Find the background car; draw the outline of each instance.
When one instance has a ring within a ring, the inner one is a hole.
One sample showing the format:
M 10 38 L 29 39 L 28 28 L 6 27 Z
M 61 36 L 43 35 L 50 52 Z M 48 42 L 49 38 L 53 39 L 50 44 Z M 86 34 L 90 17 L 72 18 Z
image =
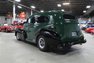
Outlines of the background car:
M 23 29 L 24 28 L 23 23 L 19 23 L 15 25 L 15 29 Z
M 90 27 L 91 28 L 87 28 L 86 27 L 85 32 L 89 33 L 93 32 L 91 31 L 94 30 L 94 28 Z
M 2 29 L 1 30 L 2 25 L 1 27 L 0 25 L 0 33 Z
M 85 32 L 89 33 L 93 32 L 91 31 L 94 30 L 94 23 L 88 23 L 86 27 Z
M 1 25 L 1 31 L 8 32 L 10 32 L 14 31 L 14 26 L 6 24 L 5 23 L 2 27 Z

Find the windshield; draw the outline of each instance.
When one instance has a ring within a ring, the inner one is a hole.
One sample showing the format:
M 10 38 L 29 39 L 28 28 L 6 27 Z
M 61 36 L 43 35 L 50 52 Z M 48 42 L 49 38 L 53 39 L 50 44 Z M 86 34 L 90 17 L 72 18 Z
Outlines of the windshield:
M 75 19 L 75 17 L 71 15 L 65 14 L 63 15 L 64 19 Z

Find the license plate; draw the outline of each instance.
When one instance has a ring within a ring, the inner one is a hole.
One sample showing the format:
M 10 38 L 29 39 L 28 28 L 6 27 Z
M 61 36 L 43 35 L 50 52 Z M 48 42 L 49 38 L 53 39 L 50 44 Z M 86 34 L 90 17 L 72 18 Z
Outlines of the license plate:
M 77 36 L 77 33 L 76 32 L 72 32 L 72 36 Z

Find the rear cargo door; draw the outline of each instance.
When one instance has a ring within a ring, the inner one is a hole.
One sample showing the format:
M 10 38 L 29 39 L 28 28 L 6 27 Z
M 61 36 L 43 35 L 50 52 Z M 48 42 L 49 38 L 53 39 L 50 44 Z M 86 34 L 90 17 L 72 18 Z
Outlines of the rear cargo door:
M 74 16 L 69 15 L 65 14 L 64 16 L 63 14 L 64 26 L 64 36 L 67 38 L 73 38 L 74 37 L 75 38 L 79 36 L 79 33 L 80 29 L 78 25 L 78 21 L 76 20 Z

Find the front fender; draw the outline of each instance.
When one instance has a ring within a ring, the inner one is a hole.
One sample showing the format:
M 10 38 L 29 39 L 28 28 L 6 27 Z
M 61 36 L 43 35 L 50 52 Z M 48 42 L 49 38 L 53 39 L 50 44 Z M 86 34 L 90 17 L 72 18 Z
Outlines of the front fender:
M 16 29 L 15 31 L 15 35 L 16 37 L 17 33 L 22 33 L 22 30 L 20 29 Z

